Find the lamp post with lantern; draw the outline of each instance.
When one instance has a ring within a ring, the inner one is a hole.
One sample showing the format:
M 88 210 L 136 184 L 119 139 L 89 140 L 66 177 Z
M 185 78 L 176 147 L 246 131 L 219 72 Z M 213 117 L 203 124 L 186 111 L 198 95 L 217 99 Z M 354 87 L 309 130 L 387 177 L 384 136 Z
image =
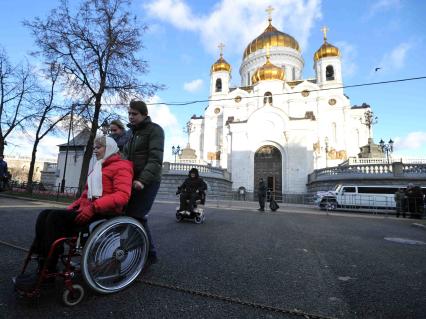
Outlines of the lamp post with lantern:
M 174 163 L 176 163 L 176 156 L 180 156 L 182 152 L 182 151 L 179 145 L 177 147 L 173 146 L 172 147 L 172 155 L 174 155 Z
M 390 155 L 393 151 L 393 146 L 394 142 L 391 138 L 388 143 L 385 143 L 382 138 L 379 143 L 379 145 L 382 151 L 386 154 L 387 162 L 389 165 L 389 161 Z

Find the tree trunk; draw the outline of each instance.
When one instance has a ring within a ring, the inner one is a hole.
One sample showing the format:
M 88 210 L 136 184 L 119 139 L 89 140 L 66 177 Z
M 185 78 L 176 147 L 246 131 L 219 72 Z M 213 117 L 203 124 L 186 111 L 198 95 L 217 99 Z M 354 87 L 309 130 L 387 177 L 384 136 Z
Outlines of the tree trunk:
M 4 156 L 4 138 L 2 134 L 0 134 L 0 155 L 3 154 Z
M 89 139 L 84 152 L 82 167 L 80 175 L 79 183 L 78 187 L 77 196 L 78 198 L 80 196 L 83 190 L 86 183 L 88 172 L 90 161 L 93 155 L 93 145 L 97 130 L 98 130 L 98 121 L 100 112 L 101 104 L 101 95 L 97 95 L 95 102 L 95 110 Z
M 28 176 L 27 181 L 27 185 L 26 189 L 28 193 L 32 193 L 33 191 L 33 179 L 34 169 L 36 158 L 37 148 L 39 143 L 40 142 L 36 139 L 34 143 L 32 151 L 32 155 L 30 164 Z

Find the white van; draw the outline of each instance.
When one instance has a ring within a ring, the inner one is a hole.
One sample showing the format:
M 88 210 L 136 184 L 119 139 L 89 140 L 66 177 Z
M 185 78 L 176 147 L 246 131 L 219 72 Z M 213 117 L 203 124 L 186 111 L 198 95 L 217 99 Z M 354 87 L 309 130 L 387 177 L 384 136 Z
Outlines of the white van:
M 394 197 L 396 191 L 400 188 L 405 189 L 407 186 L 390 185 L 344 185 L 338 184 L 332 191 L 318 192 L 315 197 L 315 202 L 321 209 L 334 210 L 339 207 L 342 208 L 371 208 L 394 209 L 396 208 Z

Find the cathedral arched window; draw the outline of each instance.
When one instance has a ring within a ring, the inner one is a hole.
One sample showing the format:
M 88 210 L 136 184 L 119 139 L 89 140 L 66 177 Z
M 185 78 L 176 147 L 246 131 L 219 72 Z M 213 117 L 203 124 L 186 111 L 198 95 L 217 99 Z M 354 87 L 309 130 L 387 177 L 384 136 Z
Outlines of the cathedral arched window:
M 222 81 L 219 77 L 216 81 L 215 88 L 216 88 L 216 92 L 221 92 L 222 90 Z
M 269 103 L 268 104 L 272 105 L 272 93 L 270 92 L 266 92 L 264 95 L 264 99 L 263 103 L 265 104 Z
M 327 81 L 332 80 L 334 80 L 334 69 L 332 65 L 328 65 L 326 68 L 326 79 Z

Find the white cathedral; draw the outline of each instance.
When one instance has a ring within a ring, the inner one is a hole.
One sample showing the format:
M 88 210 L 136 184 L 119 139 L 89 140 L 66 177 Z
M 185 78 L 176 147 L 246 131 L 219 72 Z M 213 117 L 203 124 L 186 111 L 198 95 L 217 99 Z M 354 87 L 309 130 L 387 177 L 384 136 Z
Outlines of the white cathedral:
M 234 191 L 242 186 L 249 190 L 255 190 L 260 176 L 266 181 L 269 188 L 278 193 L 293 194 L 306 192 L 307 177 L 313 170 L 337 165 L 351 156 L 357 156 L 362 145 L 366 144 L 369 136 L 368 128 L 360 120 L 369 107 L 352 107 L 349 98 L 344 94 L 340 53 L 339 49 L 327 41 L 327 29 L 323 27 L 324 43 L 313 55 L 316 78 L 302 79 L 302 73 L 304 62 L 298 42 L 291 36 L 276 29 L 269 16 L 269 24 L 263 33 L 249 43 L 245 50 L 239 71 L 241 78 L 241 87 L 230 88 L 231 66 L 223 57 L 221 48 L 220 57 L 211 67 L 211 78 L 209 103 L 202 116 L 193 116 L 190 121 L 191 129 L 189 137 L 189 145 L 196 153 L 198 160 L 213 166 L 226 169 L 231 173 Z

